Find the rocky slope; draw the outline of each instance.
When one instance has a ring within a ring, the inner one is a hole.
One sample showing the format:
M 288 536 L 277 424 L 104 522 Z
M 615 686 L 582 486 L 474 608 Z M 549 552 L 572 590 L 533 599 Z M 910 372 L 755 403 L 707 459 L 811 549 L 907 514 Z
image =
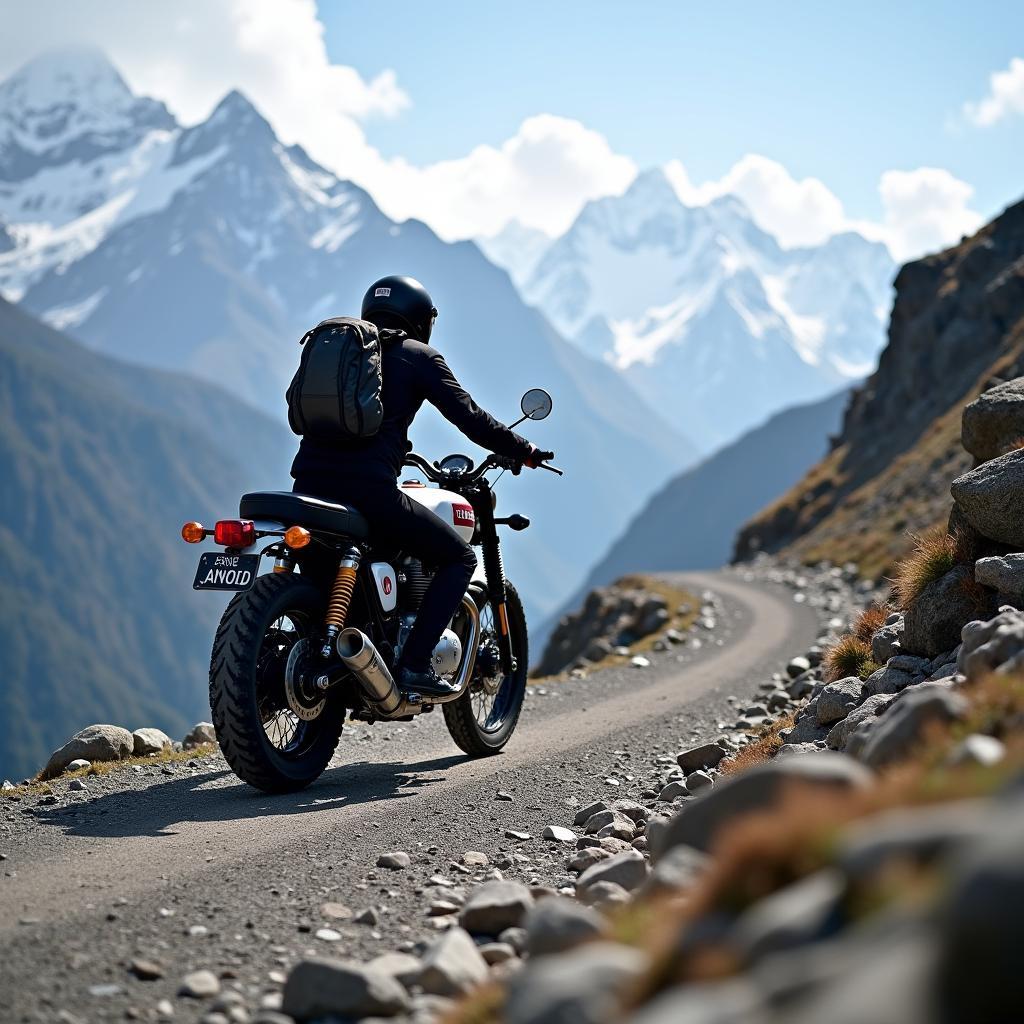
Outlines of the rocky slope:
M 887 572 L 909 546 L 908 532 L 920 532 L 946 518 L 949 481 L 971 466 L 971 457 L 960 445 L 961 409 L 988 386 L 1024 374 L 1024 202 L 1008 209 L 971 238 L 945 252 L 905 266 L 896 278 L 896 297 L 887 345 L 875 374 L 853 395 L 836 448 L 793 489 L 754 518 L 739 534 L 735 557 L 745 559 L 756 553 L 785 551 L 801 559 L 830 558 L 857 561 L 869 576 Z
M 0 542 L 5 552 L 5 569 L 0 584 L 0 611 L 6 624 L 0 696 L 7 710 L 0 723 L 0 773 L 20 777 L 36 770 L 52 748 L 86 719 L 107 718 L 177 731 L 206 707 L 205 679 L 212 633 L 223 602 L 191 592 L 195 553 L 180 541 L 180 523 L 193 518 L 215 519 L 236 510 L 238 493 L 255 486 L 270 486 L 285 472 L 292 443 L 277 425 L 222 391 L 179 375 L 136 367 L 96 355 L 0 299 Z

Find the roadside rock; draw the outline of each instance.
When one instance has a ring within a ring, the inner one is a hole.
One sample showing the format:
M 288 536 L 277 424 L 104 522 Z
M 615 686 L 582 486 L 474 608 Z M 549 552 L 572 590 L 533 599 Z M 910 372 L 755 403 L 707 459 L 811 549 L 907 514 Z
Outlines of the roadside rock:
M 609 810 L 608 804 L 603 801 L 598 800 L 577 811 L 573 821 L 574 827 L 581 827 L 585 825 L 591 816 L 601 811 Z
M 629 984 L 638 978 L 646 963 L 644 955 L 634 948 L 612 943 L 593 942 L 557 957 L 543 957 L 528 963 L 526 968 L 510 979 L 503 1019 L 504 1024 L 593 1024 L 622 1018 L 620 1003 L 621 994 Z
M 726 753 L 725 749 L 717 743 L 707 743 L 687 750 L 679 754 L 676 759 L 678 765 L 686 773 L 704 769 L 716 767 L 724 757 Z
M 990 388 L 963 409 L 961 439 L 964 448 L 979 461 L 983 463 L 1003 455 L 1017 440 L 1024 436 L 1024 378 L 1016 378 Z
M 201 999 L 211 998 L 219 994 L 221 987 L 219 979 L 211 970 L 198 970 L 185 975 L 178 991 L 180 995 L 190 998 Z
M 41 774 L 41 779 L 51 779 L 61 774 L 70 763 L 77 759 L 83 759 L 93 762 L 106 762 L 119 760 L 132 756 L 134 748 L 134 740 L 132 734 L 126 729 L 114 725 L 97 724 L 89 726 L 77 733 L 66 743 L 52 754 Z
M 872 656 L 876 664 L 883 665 L 900 650 L 904 628 L 904 617 L 901 613 L 895 622 L 888 623 L 875 632 L 871 640 Z
M 411 857 L 407 852 L 401 851 L 392 852 L 381 854 L 376 861 L 376 866 L 391 870 L 403 870 L 407 868 L 411 865 Z
M 677 891 L 691 887 L 707 869 L 711 860 L 706 854 L 684 845 L 670 848 L 659 860 L 640 889 L 640 894 L 646 897 Z
M 984 606 L 979 606 L 976 588 L 972 590 L 973 573 L 970 567 L 959 564 L 939 579 L 928 584 L 905 612 L 903 637 L 901 644 L 904 651 L 930 659 L 957 646 L 963 625 L 987 611 Z M 990 612 L 996 611 L 993 601 Z
M 642 853 L 634 849 L 629 849 L 591 866 L 581 874 L 576 883 L 577 893 L 582 896 L 594 885 L 601 882 L 610 882 L 621 886 L 629 892 L 637 888 L 645 881 L 647 873 L 646 861 Z
M 1016 450 L 992 459 L 955 479 L 951 486 L 951 493 L 958 507 L 968 522 L 985 537 L 1016 548 L 1024 548 L 1024 503 L 1019 499 L 1024 490 L 1024 450 Z
M 846 747 L 848 739 L 857 728 L 863 723 L 870 722 L 883 713 L 896 698 L 896 694 L 885 694 L 879 693 L 869 697 L 858 707 L 851 712 L 833 727 L 826 738 L 826 745 L 833 750 L 842 750 Z
M 864 685 L 864 693 L 868 696 L 884 694 L 896 694 L 915 682 L 915 677 L 909 673 L 885 666 L 877 670 L 869 676 Z
M 957 668 L 970 679 L 977 679 L 989 671 L 1011 671 L 1024 665 L 1024 612 L 1008 607 L 1003 607 L 996 616 L 987 621 L 974 621 L 967 624 L 962 631 L 963 643 L 957 661 Z
M 663 831 L 651 838 L 652 858 L 656 864 L 668 850 L 679 845 L 686 845 L 705 852 L 709 850 L 718 830 L 742 814 L 755 809 L 768 809 L 777 802 L 784 787 L 789 785 L 842 790 L 865 787 L 872 776 L 863 766 L 841 754 L 821 750 L 817 753 L 776 760 L 758 766 L 744 773 L 721 781 L 713 790 L 682 808 Z
M 953 767 L 967 765 L 987 767 L 999 763 L 1006 754 L 1006 746 L 996 737 L 975 733 L 967 736 L 952 750 L 946 760 L 947 764 Z
M 545 839 L 561 843 L 572 843 L 576 841 L 577 837 L 575 833 L 570 829 L 562 826 L 554 825 L 546 825 L 541 836 Z
M 392 952 L 382 954 L 376 957 L 367 964 L 368 969 L 379 971 L 397 980 L 407 989 L 416 982 L 422 970 L 423 964 L 419 958 L 407 953 Z
M 691 796 L 713 787 L 714 781 L 712 777 L 706 772 L 701 769 L 688 775 L 685 782 L 686 792 Z
M 846 717 L 849 713 L 861 704 L 865 698 L 864 683 L 857 677 L 851 676 L 826 685 L 818 696 L 817 701 L 816 721 L 819 726 L 828 725 Z
M 894 708 L 889 710 L 882 721 L 875 727 L 859 758 L 865 763 L 877 768 L 891 763 L 909 755 L 929 724 L 951 722 L 962 716 L 968 707 L 964 697 L 937 683 L 923 683 L 901 697 Z
M 428 993 L 445 996 L 460 996 L 487 978 L 488 966 L 467 932 L 461 928 L 453 927 L 446 931 L 430 948 L 425 955 L 423 968 L 416 982 Z
M 184 738 L 182 742 L 183 747 L 187 749 L 208 744 L 213 744 L 217 742 L 216 738 L 216 734 L 212 723 L 206 722 L 200 722 L 195 725 Z
M 829 731 L 828 726 L 819 726 L 816 717 L 816 704 L 813 708 L 809 703 L 804 709 L 806 713 L 802 715 L 793 727 L 781 731 L 780 735 L 786 744 L 792 744 L 817 743 L 825 739 Z
M 978 559 L 975 563 L 975 581 L 996 591 L 1000 594 L 1019 601 L 1024 595 L 1024 553 L 1011 553 L 1003 556 L 995 556 Z
M 560 953 L 596 938 L 604 930 L 604 922 L 600 915 L 593 910 L 561 896 L 556 896 L 542 900 L 532 908 L 526 918 L 526 949 L 531 957 L 536 957 Z
M 534 903 L 531 893 L 524 884 L 514 881 L 490 881 L 474 890 L 459 915 L 459 922 L 469 934 L 496 936 L 507 928 L 519 926 Z
M 135 730 L 132 734 L 133 738 L 133 756 L 146 756 L 150 754 L 160 754 L 163 750 L 173 748 L 173 742 L 170 737 L 160 730 L 155 728 L 143 728 Z
M 398 980 L 385 972 L 357 962 L 312 958 L 300 961 L 290 972 L 284 988 L 281 1008 L 283 1013 L 299 1021 L 317 1019 L 334 1015 L 357 1018 L 372 1016 L 390 1017 L 408 1010 L 411 1004 L 407 993 Z
M 790 679 L 794 679 L 811 668 L 811 664 L 808 658 L 803 656 L 798 656 L 791 659 L 786 667 L 786 673 Z

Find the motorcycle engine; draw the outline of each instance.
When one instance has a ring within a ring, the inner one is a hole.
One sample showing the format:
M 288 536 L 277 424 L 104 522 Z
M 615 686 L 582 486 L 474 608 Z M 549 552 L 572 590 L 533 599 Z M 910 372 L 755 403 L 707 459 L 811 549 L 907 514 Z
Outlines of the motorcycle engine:
M 431 663 L 436 673 L 440 676 L 449 676 L 457 670 L 462 658 L 462 644 L 457 634 L 450 629 L 445 629 L 440 640 L 432 654 Z

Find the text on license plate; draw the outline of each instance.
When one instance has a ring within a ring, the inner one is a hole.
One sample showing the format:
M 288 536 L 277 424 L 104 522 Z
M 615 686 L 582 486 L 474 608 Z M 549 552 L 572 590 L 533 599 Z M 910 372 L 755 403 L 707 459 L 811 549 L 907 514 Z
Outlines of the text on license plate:
M 258 571 L 260 556 L 256 554 L 233 554 L 217 552 L 209 552 L 201 555 L 193 585 L 195 590 L 221 590 L 240 591 L 249 589 L 255 581 Z

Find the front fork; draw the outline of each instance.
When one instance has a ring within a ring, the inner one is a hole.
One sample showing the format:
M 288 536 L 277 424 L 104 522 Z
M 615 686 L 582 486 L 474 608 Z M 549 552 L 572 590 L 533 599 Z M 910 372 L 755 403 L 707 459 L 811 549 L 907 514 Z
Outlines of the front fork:
M 512 650 L 506 602 L 506 583 L 500 546 L 492 505 L 485 494 L 485 499 L 480 502 L 476 512 L 481 531 L 484 569 L 488 589 L 487 593 L 498 628 L 498 643 L 501 668 L 505 675 L 511 674 L 516 669 L 516 659 Z

